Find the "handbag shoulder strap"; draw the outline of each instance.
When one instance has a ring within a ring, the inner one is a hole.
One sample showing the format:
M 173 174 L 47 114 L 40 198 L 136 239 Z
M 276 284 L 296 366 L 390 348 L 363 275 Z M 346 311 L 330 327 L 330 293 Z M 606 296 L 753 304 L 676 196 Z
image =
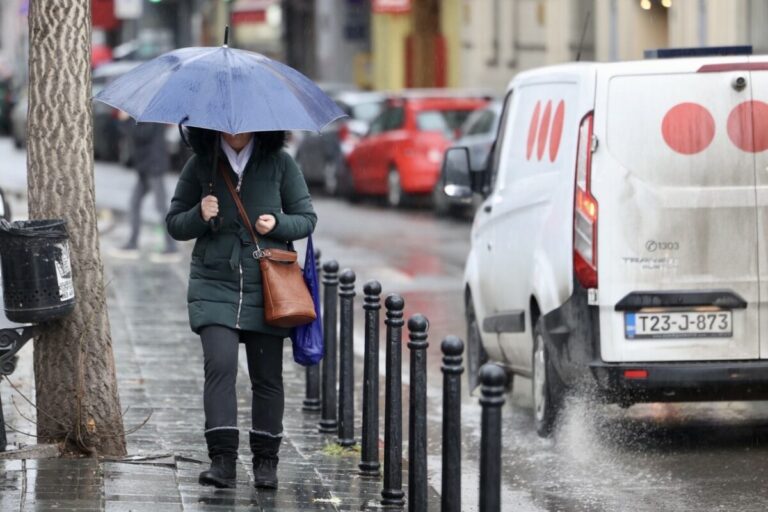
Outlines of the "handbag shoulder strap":
M 220 161 L 219 166 L 219 170 L 223 176 L 225 182 L 229 192 L 233 199 L 237 207 L 240 217 L 247 229 L 253 242 L 256 246 L 257 250 L 260 250 L 254 227 L 250 221 L 246 210 L 236 190 L 231 178 L 227 172 L 224 164 Z

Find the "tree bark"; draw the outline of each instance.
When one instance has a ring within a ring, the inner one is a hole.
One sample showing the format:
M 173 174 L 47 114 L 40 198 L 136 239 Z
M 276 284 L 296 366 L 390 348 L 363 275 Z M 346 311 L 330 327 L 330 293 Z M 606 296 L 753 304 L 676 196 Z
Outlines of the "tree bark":
M 41 441 L 64 442 L 67 452 L 95 455 L 125 455 L 125 439 L 117 387 L 96 219 L 93 167 L 93 141 L 90 56 L 91 34 L 90 0 L 31 0 L 29 16 L 30 50 L 29 67 L 28 192 L 30 217 L 34 219 L 61 218 L 66 219 L 70 240 L 70 251 L 77 304 L 73 313 L 63 320 L 46 324 L 35 341 L 34 362 L 37 403 L 37 432 Z

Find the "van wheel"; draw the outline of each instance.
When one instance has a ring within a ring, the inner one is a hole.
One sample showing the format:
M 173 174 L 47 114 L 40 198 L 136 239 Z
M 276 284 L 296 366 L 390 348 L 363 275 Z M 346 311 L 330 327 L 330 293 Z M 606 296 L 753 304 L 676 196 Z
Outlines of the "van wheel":
M 401 177 L 399 172 L 395 167 L 391 167 L 388 173 L 387 180 L 387 195 L 386 197 L 387 203 L 390 207 L 397 208 L 403 206 L 405 199 L 405 195 L 402 189 Z
M 467 359 L 467 374 L 468 390 L 470 395 L 479 384 L 479 373 L 480 369 L 488 360 L 487 354 L 482 344 L 479 327 L 471 297 L 468 297 L 466 305 L 467 343 L 466 355 Z
M 554 369 L 550 357 L 551 350 L 546 343 L 542 333 L 541 319 L 539 320 L 534 330 L 534 339 L 532 387 L 534 423 L 537 434 L 541 437 L 550 437 L 563 407 L 564 393 L 565 389 Z

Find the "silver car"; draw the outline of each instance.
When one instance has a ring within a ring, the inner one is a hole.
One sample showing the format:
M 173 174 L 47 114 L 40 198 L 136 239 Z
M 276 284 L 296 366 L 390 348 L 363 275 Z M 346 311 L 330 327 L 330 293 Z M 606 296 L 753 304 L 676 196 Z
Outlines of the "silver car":
M 470 165 L 473 171 L 483 170 L 487 166 L 487 161 L 496 138 L 502 109 L 502 102 L 494 101 L 485 108 L 473 112 L 464 123 L 461 129 L 461 137 L 455 142 L 454 147 L 466 147 L 469 153 Z M 458 199 L 447 196 L 444 191 L 445 176 L 441 174 L 433 193 L 433 209 L 439 216 L 469 214 L 473 213 L 477 202 L 470 199 Z

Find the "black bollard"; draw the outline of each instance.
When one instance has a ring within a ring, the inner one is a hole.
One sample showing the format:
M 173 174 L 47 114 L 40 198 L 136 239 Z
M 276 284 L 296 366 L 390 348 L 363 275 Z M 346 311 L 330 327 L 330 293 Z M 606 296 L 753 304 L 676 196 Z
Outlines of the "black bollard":
M 481 437 L 480 472 L 480 491 L 479 508 L 480 512 L 500 512 L 501 448 L 501 409 L 505 401 L 504 397 L 507 374 L 500 366 L 492 363 L 487 363 L 480 369 L 482 417 Z
M 410 364 L 409 441 L 408 507 L 410 512 L 427 511 L 428 499 L 427 462 L 427 424 L 426 420 L 427 406 L 427 367 L 426 362 L 428 343 L 427 339 L 428 321 L 423 315 L 417 314 L 410 318 L 408 325 L 410 339 L 408 346 L 411 351 Z
M 386 350 L 385 405 L 384 462 L 384 487 L 382 491 L 382 505 L 386 507 L 404 507 L 404 494 L 402 486 L 402 382 L 401 355 L 404 300 L 399 295 L 390 294 L 385 301 L 387 319 Z
M 306 391 L 302 409 L 307 412 L 321 412 L 320 391 L 320 362 L 318 364 L 307 366 L 305 371 L 306 379 Z M 317 248 L 315 251 L 316 271 L 319 278 L 321 278 L 322 274 L 320 258 L 322 252 Z
M 372 477 L 379 477 L 380 469 L 378 443 L 379 425 L 379 319 L 381 284 L 377 281 L 370 281 L 364 285 L 365 335 L 364 377 L 363 388 L 363 403 L 361 460 L 359 467 L 361 475 Z
M 325 353 L 322 363 L 322 415 L 319 424 L 319 431 L 323 433 L 335 433 L 337 428 L 336 413 L 336 384 L 337 378 L 336 371 L 336 342 L 337 302 L 338 272 L 339 264 L 334 260 L 330 260 L 323 265 L 323 281 L 324 287 L 323 316 Z
M 443 355 L 442 371 L 444 375 L 443 386 L 442 476 L 441 512 L 461 512 L 461 393 L 462 355 L 464 348 L 462 340 L 455 336 L 448 336 L 442 341 L 441 348 Z
M 344 447 L 352 446 L 356 444 L 354 436 L 354 357 L 353 338 L 354 334 L 353 325 L 355 286 L 355 273 L 351 270 L 345 270 L 340 277 L 340 326 L 339 349 L 340 354 L 338 432 L 337 444 Z

